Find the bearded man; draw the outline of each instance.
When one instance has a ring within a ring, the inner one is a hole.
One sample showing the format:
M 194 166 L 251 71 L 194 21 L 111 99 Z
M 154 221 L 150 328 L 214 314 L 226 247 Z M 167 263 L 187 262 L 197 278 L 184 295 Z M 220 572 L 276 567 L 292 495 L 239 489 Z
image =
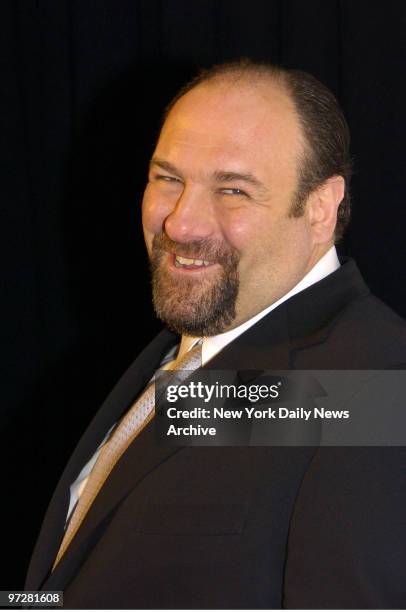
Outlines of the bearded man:
M 348 127 L 336 100 L 324 86 L 308 74 L 249 61 L 219 65 L 201 74 L 178 93 L 168 108 L 153 156 L 143 202 L 142 223 L 151 263 L 154 309 L 166 326 L 126 372 L 91 423 L 66 468 L 49 507 L 29 569 L 26 589 L 63 590 L 67 608 L 394 608 L 406 605 L 406 585 L 402 575 L 406 562 L 406 542 L 404 525 L 406 448 L 281 446 L 179 447 L 158 445 L 154 436 L 154 391 L 150 382 L 158 368 L 349 370 L 405 368 L 405 328 L 401 319 L 370 293 L 352 259 L 339 260 L 334 245 L 341 237 L 349 220 L 349 182 L 351 170 Z

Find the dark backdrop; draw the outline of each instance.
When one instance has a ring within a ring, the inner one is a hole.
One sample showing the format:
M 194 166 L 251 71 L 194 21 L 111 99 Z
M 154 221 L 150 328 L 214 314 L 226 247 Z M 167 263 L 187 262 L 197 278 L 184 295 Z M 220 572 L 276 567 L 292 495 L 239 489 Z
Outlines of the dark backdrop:
M 2 548 L 1 589 L 21 587 L 29 556 L 52 490 L 75 442 L 120 374 L 160 327 L 152 315 L 139 212 L 147 162 L 152 149 L 161 110 L 178 86 L 200 66 L 241 56 L 271 60 L 310 71 L 333 89 L 342 103 L 352 131 L 355 172 L 353 183 L 353 222 L 340 251 L 354 255 L 372 289 L 402 315 L 406 312 L 405 284 L 403 279 L 405 140 L 405 50 L 406 2 L 386 0 L 244 0 L 2 0 L 0 4 L 2 113 L 1 172 L 1 243 L 4 248 L 2 282 L 2 452 Z

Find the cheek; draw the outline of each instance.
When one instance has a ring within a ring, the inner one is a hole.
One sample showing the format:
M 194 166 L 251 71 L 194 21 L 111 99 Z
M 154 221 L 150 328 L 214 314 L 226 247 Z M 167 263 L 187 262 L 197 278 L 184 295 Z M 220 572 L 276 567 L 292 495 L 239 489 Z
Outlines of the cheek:
M 239 215 L 235 215 L 232 223 L 228 223 L 224 228 L 223 232 L 226 237 L 228 243 L 238 250 L 241 256 L 240 265 L 241 272 L 251 275 L 255 270 L 265 272 L 269 266 L 277 261 L 289 259 L 296 240 L 295 232 L 292 228 L 295 224 L 292 220 L 269 215 L 268 211 L 256 210 L 244 211 Z
M 219 223 L 222 235 L 226 242 L 241 254 L 248 250 L 258 234 L 258 229 L 255 216 L 246 209 L 237 209 L 223 210 Z

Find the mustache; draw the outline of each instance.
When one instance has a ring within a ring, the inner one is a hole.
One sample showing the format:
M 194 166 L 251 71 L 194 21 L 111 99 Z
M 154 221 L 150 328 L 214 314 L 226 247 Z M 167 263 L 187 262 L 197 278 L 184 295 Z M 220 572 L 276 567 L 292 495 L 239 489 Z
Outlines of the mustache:
M 205 239 L 189 241 L 184 243 L 180 243 L 173 241 L 163 232 L 155 235 L 152 242 L 152 256 L 162 255 L 165 252 L 175 253 L 180 256 L 204 260 L 218 263 L 224 265 L 228 265 L 237 263 L 239 259 L 239 255 L 236 249 L 224 244 L 216 241 Z

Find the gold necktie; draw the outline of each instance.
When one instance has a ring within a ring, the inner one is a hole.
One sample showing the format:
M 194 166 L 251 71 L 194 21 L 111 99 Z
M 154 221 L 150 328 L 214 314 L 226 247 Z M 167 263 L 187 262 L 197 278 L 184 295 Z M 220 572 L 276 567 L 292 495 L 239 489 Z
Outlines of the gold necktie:
M 117 462 L 137 435 L 153 418 L 155 411 L 155 383 L 151 382 L 122 420 L 108 441 L 102 448 L 95 464 L 89 476 L 85 487 L 73 512 L 53 566 L 53 571 L 74 537 L 97 495 Z M 194 347 L 185 353 L 180 359 L 176 359 L 169 369 L 175 371 L 168 382 L 177 383 L 186 378 L 191 371 L 201 366 L 201 352 L 202 339 Z

